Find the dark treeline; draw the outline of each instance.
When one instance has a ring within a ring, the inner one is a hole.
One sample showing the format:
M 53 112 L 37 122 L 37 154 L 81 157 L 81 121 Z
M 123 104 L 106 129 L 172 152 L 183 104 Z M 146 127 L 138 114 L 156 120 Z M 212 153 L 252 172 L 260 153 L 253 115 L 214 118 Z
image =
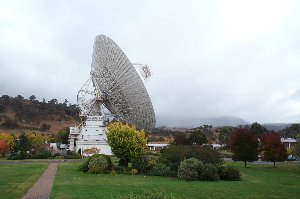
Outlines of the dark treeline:
M 15 97 L 11 97 L 7 95 L 2 95 L 0 98 L 0 122 L 5 123 L 3 122 L 9 121 L 8 123 L 13 125 L 18 125 L 17 122 L 23 122 L 30 123 L 39 125 L 40 121 L 47 120 L 68 121 L 74 119 L 79 121 L 78 112 L 76 105 L 68 103 L 67 99 L 63 103 L 59 103 L 57 99 L 52 99 L 49 101 L 43 100 L 42 102 L 38 101 L 34 95 L 30 96 L 29 99 L 25 99 L 23 96 L 19 95 Z M 6 113 L 13 112 L 15 115 L 14 119 Z M 16 127 L 18 126 L 11 126 Z
M 189 137 L 191 133 L 195 132 L 199 132 L 199 134 L 204 135 L 208 141 L 214 143 L 216 142 L 222 144 L 229 144 L 229 139 L 233 132 L 238 128 L 244 128 L 248 129 L 252 132 L 258 137 L 269 134 L 269 133 L 274 131 L 266 128 L 262 125 L 256 122 L 249 125 L 245 125 L 237 127 L 228 126 L 218 127 L 214 127 L 211 125 L 203 125 L 195 128 L 189 129 L 183 132 L 173 131 L 167 127 L 155 128 L 151 133 L 160 136 L 172 136 L 180 143 L 189 143 L 191 142 Z M 291 125 L 281 130 L 275 131 L 277 133 L 284 138 L 297 138 L 300 134 L 300 124 L 291 124 Z

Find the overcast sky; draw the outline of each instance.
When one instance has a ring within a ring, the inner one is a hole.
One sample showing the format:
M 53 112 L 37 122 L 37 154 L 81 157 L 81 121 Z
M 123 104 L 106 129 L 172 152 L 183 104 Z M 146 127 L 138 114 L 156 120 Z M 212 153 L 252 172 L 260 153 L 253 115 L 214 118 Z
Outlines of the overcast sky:
M 167 1 L 156 0 L 142 1 L 77 1 L 73 0 L 41 1 L 9 1 L 0 0 L 0 95 L 6 94 L 12 96 L 20 94 L 26 98 L 33 94 L 40 100 L 44 97 L 47 101 L 55 98 L 62 102 L 66 99 L 75 104 L 77 92 L 89 77 L 93 43 L 97 34 L 105 34 L 115 41 L 133 63 L 148 63 L 154 75 L 146 84 L 156 114 L 157 126 L 197 126 L 203 118 L 226 116 L 237 116 L 249 122 L 300 122 L 300 1 L 253 1 L 230 0 L 218 1 L 177 1 L 173 0 Z

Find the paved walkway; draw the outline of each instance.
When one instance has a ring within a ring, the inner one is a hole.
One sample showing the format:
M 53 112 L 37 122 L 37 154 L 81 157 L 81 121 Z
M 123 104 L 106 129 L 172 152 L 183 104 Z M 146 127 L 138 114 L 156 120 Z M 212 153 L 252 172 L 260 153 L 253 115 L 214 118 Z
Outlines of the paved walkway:
M 51 191 L 53 183 L 56 173 L 57 167 L 57 163 L 51 163 L 40 178 L 39 179 L 30 189 L 27 193 L 22 199 L 48 199 L 50 196 Z

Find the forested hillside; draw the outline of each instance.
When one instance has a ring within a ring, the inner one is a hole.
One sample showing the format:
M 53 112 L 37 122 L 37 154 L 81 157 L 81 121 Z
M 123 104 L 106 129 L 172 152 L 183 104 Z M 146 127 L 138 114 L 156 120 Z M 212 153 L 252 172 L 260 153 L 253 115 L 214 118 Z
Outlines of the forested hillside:
M 0 98 L 0 129 L 9 131 L 10 130 L 28 130 L 51 131 L 56 131 L 62 128 L 79 123 L 78 110 L 76 105 L 68 103 L 67 99 L 63 103 L 59 103 L 57 99 L 52 99 L 49 101 L 43 100 L 42 102 L 38 101 L 34 95 L 30 96 L 29 99 L 25 99 L 23 96 L 19 95 L 15 97 L 11 97 L 7 95 L 2 95 Z

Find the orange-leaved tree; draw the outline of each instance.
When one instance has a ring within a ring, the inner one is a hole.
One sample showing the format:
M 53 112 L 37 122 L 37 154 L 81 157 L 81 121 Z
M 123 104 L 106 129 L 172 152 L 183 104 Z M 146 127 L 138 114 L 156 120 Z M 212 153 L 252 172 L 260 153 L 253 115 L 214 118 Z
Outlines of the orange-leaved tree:
M 2 155 L 3 158 L 5 155 L 9 150 L 9 145 L 7 145 L 4 141 L 0 140 L 0 152 Z

